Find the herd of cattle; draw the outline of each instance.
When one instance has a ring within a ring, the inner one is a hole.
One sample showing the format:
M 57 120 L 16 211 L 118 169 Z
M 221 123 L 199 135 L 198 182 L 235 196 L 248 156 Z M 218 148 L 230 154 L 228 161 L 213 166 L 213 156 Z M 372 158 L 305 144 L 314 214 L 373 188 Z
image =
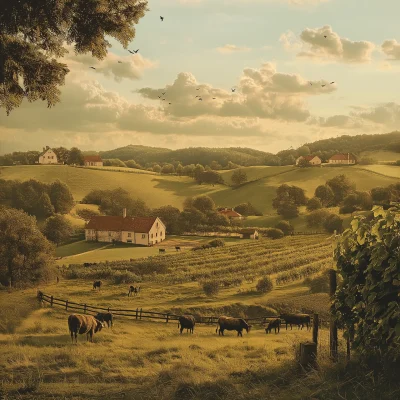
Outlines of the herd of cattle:
M 68 319 L 69 332 L 73 343 L 74 337 L 77 344 L 77 334 L 87 334 L 87 340 L 93 341 L 93 335 L 105 327 L 106 322 L 108 327 L 113 327 L 113 314 L 109 312 L 104 313 L 97 313 L 95 316 L 74 314 L 70 315 Z M 287 330 L 289 325 L 292 330 L 294 324 L 299 329 L 303 329 L 305 325 L 308 331 L 311 321 L 309 314 L 284 314 L 279 317 L 273 318 L 265 318 L 263 322 L 267 334 L 274 330 L 276 334 L 280 332 L 281 320 L 283 320 Z M 243 330 L 250 331 L 251 327 L 243 318 L 237 318 L 222 316 L 218 318 L 216 333 L 223 336 L 225 330 L 230 331 L 236 331 L 238 336 L 242 336 Z M 180 330 L 181 335 L 184 329 L 193 334 L 196 321 L 192 315 L 183 315 L 178 318 L 178 327 Z
M 136 286 L 131 285 L 129 286 L 128 297 L 135 296 L 137 296 L 140 292 L 141 289 L 140 286 L 134 287 Z M 98 289 L 100 290 L 102 285 L 102 281 L 94 281 L 93 284 L 93 288 L 94 290 Z

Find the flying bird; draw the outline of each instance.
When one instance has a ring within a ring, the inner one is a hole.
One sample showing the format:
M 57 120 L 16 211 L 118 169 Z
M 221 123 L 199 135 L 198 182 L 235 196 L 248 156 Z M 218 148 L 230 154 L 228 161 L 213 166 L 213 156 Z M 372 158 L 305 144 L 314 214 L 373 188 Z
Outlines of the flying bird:
M 329 84 L 334 84 L 336 82 L 332 82 Z
M 214 96 L 212 99 L 216 99 Z
M 324 38 L 327 38 L 327 35 L 324 35 Z
M 323 84 L 325 85 L 321 85 L 321 87 L 325 87 L 327 85 Z
M 167 92 L 163 92 L 162 95 L 165 95 L 166 93 Z
M 197 95 L 194 97 L 197 98 L 201 96 Z
M 308 83 L 312 86 L 313 85 L 312 82 L 310 82 Z
M 158 97 L 160 100 L 162 96 L 158 96 Z
M 128 50 L 131 54 L 135 54 L 138 53 L 139 49 L 135 50 L 132 51 L 128 49 Z
M 160 20 L 163 21 L 164 19 L 164 17 L 162 16 L 160 16 Z
M 204 99 L 200 98 L 197 100 L 201 101 Z
M 90 68 L 96 70 L 96 68 L 91 66 Z
M 200 88 L 196 88 L 196 90 L 200 90 Z
M 118 61 L 118 63 L 122 63 L 122 61 Z
M 170 106 L 172 103 L 169 103 Z
M 236 88 L 232 88 L 231 91 L 234 92 L 236 91 Z

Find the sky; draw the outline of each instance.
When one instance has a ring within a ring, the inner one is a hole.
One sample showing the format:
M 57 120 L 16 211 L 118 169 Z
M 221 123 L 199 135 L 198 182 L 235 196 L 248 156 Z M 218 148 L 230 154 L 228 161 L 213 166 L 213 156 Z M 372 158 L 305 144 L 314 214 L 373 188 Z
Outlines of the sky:
M 99 62 L 88 54 L 75 56 L 73 49 L 62 59 L 71 70 L 62 89 L 61 102 L 49 110 L 44 102 L 24 103 L 8 116 L 0 109 L 0 155 L 11 151 L 40 150 L 45 146 L 76 146 L 84 150 L 106 150 L 132 144 L 177 149 L 187 147 L 249 147 L 274 153 L 280 150 L 321 139 L 346 135 L 385 133 L 400 129 L 400 1 L 394 0 L 149 0 L 149 10 L 136 27 L 136 37 L 127 48 L 140 51 L 133 56 L 114 40 L 107 58 Z

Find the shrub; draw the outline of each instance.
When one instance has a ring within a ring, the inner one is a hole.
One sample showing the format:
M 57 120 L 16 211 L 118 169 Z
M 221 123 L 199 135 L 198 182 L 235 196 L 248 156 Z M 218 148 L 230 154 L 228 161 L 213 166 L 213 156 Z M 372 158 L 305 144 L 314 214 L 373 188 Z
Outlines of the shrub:
M 273 239 L 280 239 L 284 237 L 284 233 L 282 230 L 275 228 L 270 228 L 265 234 L 266 237 Z
M 86 221 L 88 221 L 94 216 L 99 216 L 100 214 L 98 211 L 86 208 L 82 208 L 84 209 L 78 209 L 76 212 L 77 215 L 82 219 Z
M 275 226 L 276 229 L 281 230 L 284 234 L 285 235 L 289 235 L 294 232 L 294 227 L 291 225 L 289 221 L 281 220 Z
M 207 244 L 211 247 L 221 247 L 225 246 L 225 243 L 223 239 L 215 239 L 211 241 Z
M 396 166 L 400 166 L 400 160 L 397 160 L 395 163 Z
M 204 292 L 207 296 L 213 296 L 219 294 L 220 284 L 219 282 L 214 280 L 209 280 L 211 281 L 206 281 L 202 283 L 202 287 Z
M 329 278 L 328 271 L 325 271 L 325 272 L 312 278 L 307 278 L 304 280 L 304 284 L 310 288 L 310 292 L 313 293 L 329 293 Z
M 117 284 L 127 284 L 137 282 L 141 280 L 138 276 L 131 272 L 127 271 L 115 271 L 115 272 L 112 277 L 114 283 Z
M 331 213 L 323 224 L 324 230 L 325 228 L 328 232 L 332 233 L 336 230 L 338 232 L 342 232 L 343 228 L 343 221 L 339 216 Z
M 317 197 L 312 197 L 307 203 L 307 209 L 308 211 L 312 211 L 317 210 L 322 208 L 322 204 L 320 199 Z
M 363 157 L 357 162 L 361 165 L 370 165 L 377 164 L 377 162 L 374 158 L 370 157 Z
M 256 289 L 259 292 L 263 293 L 267 293 L 273 290 L 273 283 L 271 279 L 269 277 L 265 277 L 261 279 L 257 282 Z
M 321 210 L 316 210 L 312 212 L 308 215 L 306 215 L 306 218 L 307 226 L 316 228 L 321 227 L 326 220 L 331 214 L 328 210 L 324 209 L 319 209 Z

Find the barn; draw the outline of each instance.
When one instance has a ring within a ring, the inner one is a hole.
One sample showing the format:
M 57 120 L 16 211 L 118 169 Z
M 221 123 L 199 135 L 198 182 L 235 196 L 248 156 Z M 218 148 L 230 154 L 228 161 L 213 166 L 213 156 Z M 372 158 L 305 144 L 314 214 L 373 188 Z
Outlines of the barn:
M 247 228 L 240 230 L 241 238 L 246 239 L 255 239 L 255 240 L 259 239 L 259 234 L 257 230 L 255 229 L 249 228 L 245 229 Z

